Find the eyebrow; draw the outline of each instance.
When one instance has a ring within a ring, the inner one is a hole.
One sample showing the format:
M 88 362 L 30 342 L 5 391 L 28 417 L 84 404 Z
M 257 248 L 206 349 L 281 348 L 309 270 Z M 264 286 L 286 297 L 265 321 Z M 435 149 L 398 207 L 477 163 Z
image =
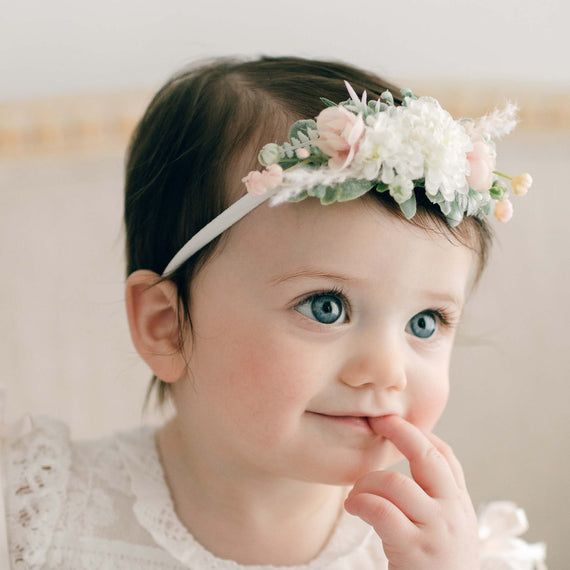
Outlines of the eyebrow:
M 268 281 L 271 285 L 276 285 L 296 279 L 308 278 L 327 279 L 344 283 L 358 281 L 354 278 L 338 273 L 332 273 L 310 267 L 304 267 L 295 271 L 275 276 Z M 421 294 L 432 302 L 450 304 L 455 306 L 459 309 L 462 309 L 465 303 L 465 299 L 461 296 L 456 295 L 450 292 L 426 291 L 422 291 Z
M 464 306 L 465 302 L 464 298 L 450 293 L 430 292 L 428 291 L 424 293 L 426 298 L 431 301 L 436 302 L 450 304 L 454 305 L 460 309 Z
M 345 275 L 335 273 L 331 273 L 309 267 L 306 267 L 292 272 L 279 275 L 269 280 L 269 283 L 275 285 L 295 279 L 304 278 L 315 278 L 326 279 L 344 282 L 354 281 L 354 279 Z

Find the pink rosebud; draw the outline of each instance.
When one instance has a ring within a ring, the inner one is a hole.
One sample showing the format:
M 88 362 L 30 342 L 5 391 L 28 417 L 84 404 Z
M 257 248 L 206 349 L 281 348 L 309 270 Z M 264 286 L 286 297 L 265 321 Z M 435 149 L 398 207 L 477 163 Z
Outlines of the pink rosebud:
M 467 177 L 467 182 L 472 189 L 478 192 L 486 192 L 491 188 L 493 181 L 493 174 L 496 164 L 496 155 L 493 147 L 477 135 L 473 140 L 473 150 L 467 154 L 467 158 L 470 168 L 470 173 Z
M 364 136 L 365 126 L 362 117 L 351 112 L 342 106 L 326 107 L 316 118 L 319 137 L 315 144 L 323 152 L 329 156 L 329 167 L 336 170 L 343 169 L 349 165 L 357 151 L 361 140 Z
M 531 175 L 527 173 L 523 173 L 512 178 L 511 182 L 514 194 L 518 196 L 522 196 L 526 194 L 531 186 L 533 181 Z
M 301 149 L 297 149 L 296 154 L 297 158 L 301 159 L 305 159 L 309 157 L 310 156 L 310 152 L 305 148 L 299 148 Z
M 508 222 L 512 218 L 513 212 L 513 207 L 511 202 L 507 199 L 496 202 L 494 214 L 498 221 L 503 222 Z
M 263 195 L 267 190 L 272 189 L 283 183 L 283 168 L 275 163 L 262 171 L 250 171 L 247 176 L 242 179 L 246 186 L 247 192 L 253 195 Z
M 262 172 L 262 176 L 264 176 L 266 183 L 266 189 L 272 189 L 282 184 L 283 180 L 283 170 L 281 166 L 277 164 L 272 164 Z

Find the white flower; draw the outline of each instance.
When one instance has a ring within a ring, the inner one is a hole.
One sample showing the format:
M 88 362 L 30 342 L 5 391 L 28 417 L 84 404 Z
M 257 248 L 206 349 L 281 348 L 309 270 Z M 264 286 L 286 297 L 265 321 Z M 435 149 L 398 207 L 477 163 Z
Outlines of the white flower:
M 408 99 L 406 106 L 392 107 L 385 111 L 369 118 L 366 133 L 354 161 L 355 168 L 359 168 L 364 179 L 375 179 L 381 171 L 381 181 L 390 185 L 395 174 L 400 175 L 407 180 L 417 180 L 425 177 L 425 189 L 430 195 L 435 195 L 440 191 L 446 200 L 453 201 L 457 192 L 464 194 L 469 193 L 466 178 L 468 170 L 467 154 L 472 148 L 471 140 L 462 125 L 455 121 L 447 111 L 443 110 L 435 99 L 423 97 L 416 100 Z

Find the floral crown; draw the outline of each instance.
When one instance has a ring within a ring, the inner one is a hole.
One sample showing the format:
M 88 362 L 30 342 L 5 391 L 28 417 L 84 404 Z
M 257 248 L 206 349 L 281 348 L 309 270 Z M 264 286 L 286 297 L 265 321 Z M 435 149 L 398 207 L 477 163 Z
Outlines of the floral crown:
M 408 220 L 416 214 L 416 192 L 423 192 L 428 199 L 440 208 L 450 226 L 457 226 L 465 216 L 487 216 L 493 212 L 498 221 L 507 222 L 512 216 L 513 209 L 506 179 L 510 180 L 513 195 L 525 195 L 532 183 L 532 177 L 526 173 L 512 177 L 495 170 L 496 159 L 495 140 L 511 132 L 517 124 L 517 107 L 512 104 L 478 119 L 461 119 L 457 121 L 432 97 L 417 97 L 408 89 L 402 89 L 402 105 L 396 105 L 391 92 L 385 91 L 378 100 L 367 102 L 366 91 L 360 99 L 349 83 L 344 82 L 351 98 L 338 104 L 322 98 L 326 108 L 313 120 L 298 120 L 290 127 L 288 141 L 281 145 L 270 143 L 261 148 L 258 159 L 264 170 L 251 172 L 243 179 L 248 193 L 193 236 L 168 264 L 163 274 L 170 274 L 192 255 L 264 201 L 271 198 L 271 205 L 317 197 L 324 205 L 355 199 L 370 191 L 389 192 Z

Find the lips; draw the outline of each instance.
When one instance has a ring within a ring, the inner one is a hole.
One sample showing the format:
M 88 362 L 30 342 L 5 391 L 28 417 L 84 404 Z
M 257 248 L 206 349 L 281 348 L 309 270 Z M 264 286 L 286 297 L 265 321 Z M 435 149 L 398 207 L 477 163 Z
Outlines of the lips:
M 350 426 L 359 427 L 373 432 L 379 436 L 379 422 L 377 420 L 388 415 L 395 415 L 391 412 L 380 414 L 371 414 L 371 415 L 359 413 L 344 413 L 338 414 L 334 413 L 328 414 L 327 413 L 311 412 L 311 413 L 339 424 L 343 424 Z

